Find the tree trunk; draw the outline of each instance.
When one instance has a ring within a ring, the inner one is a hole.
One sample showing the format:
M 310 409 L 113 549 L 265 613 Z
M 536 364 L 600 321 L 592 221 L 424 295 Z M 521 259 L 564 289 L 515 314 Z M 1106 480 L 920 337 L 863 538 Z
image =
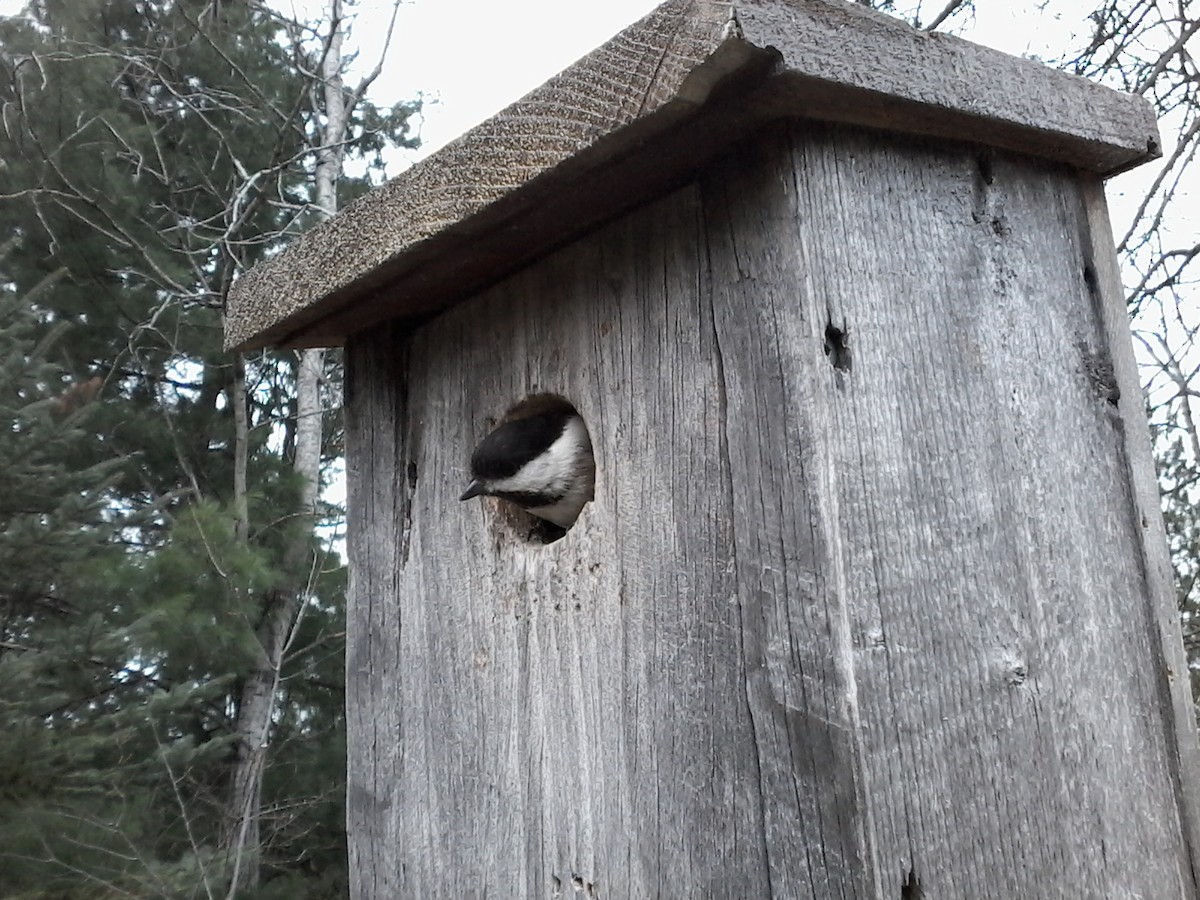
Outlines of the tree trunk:
M 245 376 L 245 359 L 241 353 L 235 355 L 233 384 L 230 389 L 230 400 L 233 410 L 235 431 L 234 446 L 234 495 L 235 533 L 239 542 L 247 541 L 249 533 L 249 522 L 247 476 L 247 471 L 249 448 L 249 426 Z
M 237 720 L 239 743 L 228 813 L 230 828 L 228 845 L 234 857 L 229 897 L 236 897 L 239 891 L 258 885 L 261 856 L 261 794 L 270 743 L 270 734 L 282 664 L 311 586 L 311 528 L 297 529 L 295 540 L 286 552 L 283 567 L 287 580 L 267 596 L 265 615 L 257 632 L 261 651 L 259 665 L 244 681 Z M 300 515 L 311 520 L 315 516 L 318 494 L 321 436 L 320 380 L 324 354 L 309 350 L 299 354 L 297 377 L 297 432 L 294 470 L 303 476 L 299 508 Z
M 294 542 L 285 553 L 283 569 L 287 580 L 268 596 L 258 635 L 261 651 L 260 661 L 243 686 L 237 721 L 239 743 L 232 788 L 227 809 L 228 832 L 227 847 L 231 854 L 233 868 L 228 897 L 259 884 L 262 849 L 261 812 L 262 791 L 281 667 L 312 582 L 311 528 L 296 529 Z M 343 156 L 342 148 L 348 113 L 341 76 L 343 29 L 340 0 L 330 0 L 328 45 L 322 62 L 322 88 L 326 117 L 315 172 L 315 204 L 323 220 L 335 214 L 337 206 L 336 184 L 341 172 Z M 296 385 L 296 417 L 294 471 L 303 478 L 298 514 L 313 521 L 318 497 L 322 439 L 321 376 L 325 359 L 322 349 L 307 349 L 298 354 Z

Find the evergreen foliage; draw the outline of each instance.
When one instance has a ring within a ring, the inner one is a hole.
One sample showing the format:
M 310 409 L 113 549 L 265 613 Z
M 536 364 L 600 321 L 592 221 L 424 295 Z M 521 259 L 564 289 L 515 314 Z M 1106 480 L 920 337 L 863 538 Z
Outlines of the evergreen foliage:
M 295 514 L 299 483 L 293 466 L 295 355 L 264 353 L 246 361 L 246 497 L 235 486 L 234 359 L 221 350 L 221 311 L 232 278 L 313 222 L 311 173 L 320 136 L 319 30 L 284 18 L 262 4 L 159 0 L 42 0 L 20 18 L 0 19 L 0 234 L 13 236 L 0 251 L 0 410 L 15 426 L 0 433 L 0 775 L 0 895 L 27 898 L 224 896 L 229 877 L 225 807 L 235 762 L 241 684 L 263 654 L 257 630 L 285 576 L 283 560 L 296 541 L 308 544 L 310 573 L 279 675 L 262 804 L 262 897 L 326 897 L 344 894 L 343 567 L 328 538 L 340 511 L 328 508 L 322 528 Z M 366 190 L 387 144 L 406 144 L 411 103 L 384 110 L 359 102 L 345 151 L 369 162 L 367 175 L 342 182 L 347 197 Z M 326 458 L 340 448 L 335 426 Z

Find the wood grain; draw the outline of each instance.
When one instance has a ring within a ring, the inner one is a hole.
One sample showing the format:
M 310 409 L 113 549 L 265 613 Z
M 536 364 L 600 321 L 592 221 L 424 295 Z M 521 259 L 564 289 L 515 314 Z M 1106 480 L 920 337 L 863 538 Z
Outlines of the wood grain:
M 1191 859 L 1193 879 L 1200 878 L 1200 742 L 1197 736 L 1195 704 L 1190 693 L 1187 657 L 1181 639 L 1174 573 L 1169 553 L 1142 389 L 1129 332 L 1129 319 L 1104 192 L 1101 183 L 1084 181 L 1082 195 L 1086 212 L 1085 266 L 1090 265 L 1095 278 L 1086 281 L 1112 355 L 1113 375 L 1119 391 L 1125 455 L 1129 468 L 1133 507 L 1131 512 L 1142 536 L 1141 556 L 1146 587 L 1147 620 L 1152 651 L 1151 670 L 1157 678 L 1164 727 Z
M 905 141 L 852 127 L 787 123 L 733 149 L 694 183 L 576 242 L 418 328 L 371 329 L 349 342 L 348 421 L 352 578 L 349 616 L 350 836 L 354 896 L 835 898 L 1195 897 L 1184 780 L 1196 778 L 1191 731 L 1177 719 L 1187 689 L 1162 671 L 1178 635 L 1165 621 L 1162 574 L 1146 575 L 1161 532 L 1141 526 L 1148 459 L 1127 449 L 1137 394 L 1110 346 L 1129 335 L 1092 289 L 1099 235 L 1093 182 L 1067 168 L 959 144 Z M 596 497 L 564 540 L 545 547 L 520 542 L 486 502 L 458 503 L 471 448 L 512 401 L 546 389 L 566 395 L 587 419 L 598 461 Z
M 966 139 L 1062 162 L 1101 175 L 1111 174 L 1158 155 L 1158 135 L 1151 107 L 1143 98 L 1120 94 L 1094 83 L 945 35 L 928 35 L 897 20 L 840 0 L 671 0 L 520 100 L 294 242 L 286 251 L 256 266 L 235 283 L 227 312 L 226 345 L 246 350 L 277 342 L 296 347 L 341 344 L 351 332 L 397 317 L 423 318 L 450 307 L 604 222 L 682 185 L 718 153 L 770 120 L 799 117 L 864 125 L 894 132 Z

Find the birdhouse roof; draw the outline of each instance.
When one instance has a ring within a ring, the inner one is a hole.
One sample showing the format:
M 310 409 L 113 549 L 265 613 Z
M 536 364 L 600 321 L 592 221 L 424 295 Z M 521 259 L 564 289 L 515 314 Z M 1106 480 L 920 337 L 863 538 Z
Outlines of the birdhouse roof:
M 1153 110 L 1144 99 L 950 36 L 916 30 L 898 20 L 842 0 L 670 0 L 507 108 L 297 239 L 287 249 L 242 275 L 232 288 L 227 309 L 226 345 L 232 349 L 339 345 L 353 332 L 392 318 L 431 316 L 605 221 L 684 182 L 717 153 L 770 120 L 788 117 L 857 124 L 887 131 L 977 142 L 1067 164 L 1104 177 L 1160 155 Z

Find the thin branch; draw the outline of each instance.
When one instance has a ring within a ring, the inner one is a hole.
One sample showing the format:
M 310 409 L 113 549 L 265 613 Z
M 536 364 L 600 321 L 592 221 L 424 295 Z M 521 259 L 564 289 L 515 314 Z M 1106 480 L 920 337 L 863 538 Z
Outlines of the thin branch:
M 957 11 L 961 7 L 966 4 L 967 0 L 950 0 L 947 4 L 931 23 L 923 29 L 927 32 L 933 32 Z

